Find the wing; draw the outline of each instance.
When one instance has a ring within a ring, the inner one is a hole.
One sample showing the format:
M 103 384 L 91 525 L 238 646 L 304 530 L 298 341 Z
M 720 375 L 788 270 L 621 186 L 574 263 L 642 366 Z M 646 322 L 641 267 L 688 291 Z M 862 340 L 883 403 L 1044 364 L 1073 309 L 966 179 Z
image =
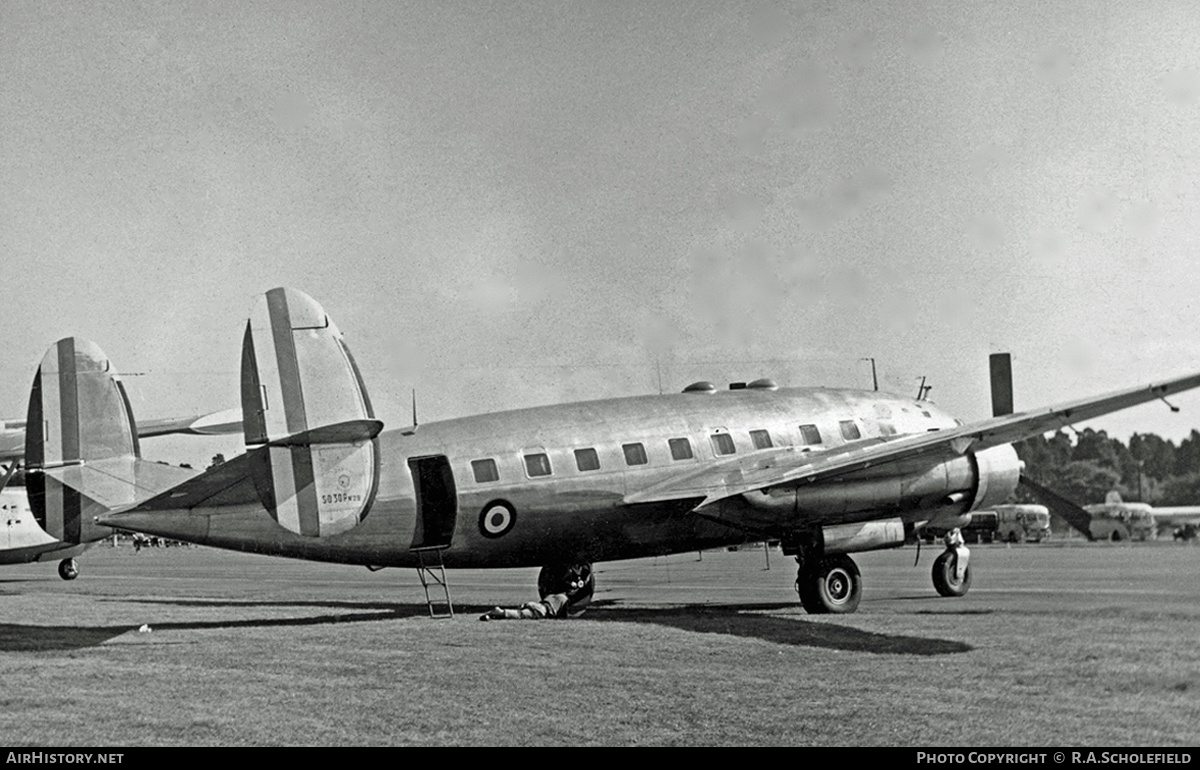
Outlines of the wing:
M 758 490 L 812 483 L 889 463 L 921 457 L 937 460 L 1014 442 L 1200 386 L 1200 372 L 1175 379 L 1025 412 L 996 417 L 970 425 L 918 434 L 862 440 L 823 452 L 810 452 L 798 447 L 782 447 L 716 462 L 685 472 L 626 496 L 624 502 L 631 504 L 690 499 L 700 499 L 696 510 L 730 497 Z
M 241 434 L 243 429 L 241 409 L 236 408 L 199 416 L 145 420 L 137 420 L 136 427 L 139 438 L 173 434 L 210 435 L 231 434 Z
M 9 426 L 0 428 L 0 463 L 8 463 L 15 460 L 23 459 L 25 452 L 25 427 L 13 427 Z
M 1157 524 L 1173 526 L 1181 526 L 1187 524 L 1200 525 L 1200 506 L 1176 506 L 1174 507 L 1154 507 L 1150 511 Z
M 137 420 L 136 425 L 136 433 L 139 438 L 176 434 L 204 435 L 239 434 L 243 431 L 241 409 L 232 409 L 199 416 Z M 26 438 L 25 421 L 5 421 L 0 428 L 0 464 L 24 460 Z

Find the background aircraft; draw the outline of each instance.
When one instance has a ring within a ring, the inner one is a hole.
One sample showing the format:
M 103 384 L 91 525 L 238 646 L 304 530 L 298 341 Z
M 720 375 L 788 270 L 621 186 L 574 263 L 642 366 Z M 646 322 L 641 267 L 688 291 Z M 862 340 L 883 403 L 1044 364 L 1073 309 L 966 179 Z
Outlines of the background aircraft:
M 1153 507 L 1146 503 L 1123 501 L 1119 492 L 1114 491 L 1107 493 L 1105 503 L 1087 505 L 1083 507 L 1091 516 L 1089 531 L 1090 539 L 1118 541 L 1152 539 L 1164 533 L 1178 534 L 1186 539 L 1191 539 L 1200 523 L 1200 506 Z M 1186 537 L 1186 532 L 1192 532 L 1191 537 Z
M 43 491 L 30 497 L 37 515 L 51 517 L 74 492 L 114 513 L 98 517 L 102 524 L 225 548 L 374 567 L 543 567 L 539 591 L 554 590 L 557 577 L 575 564 L 695 550 L 753 539 L 777 538 L 799 562 L 798 594 L 809 612 L 852 612 L 862 595 L 858 569 L 848 553 L 902 545 L 906 532 L 921 526 L 962 526 L 972 512 L 1004 501 L 1020 481 L 1020 465 L 1011 442 L 1200 385 L 1200 374 L 1011 415 L 1011 382 L 993 365 L 994 418 L 965 426 L 929 402 L 869 391 L 777 387 L 765 379 L 724 390 L 699 382 L 679 394 L 604 400 L 487 414 L 383 432 L 351 354 L 323 308 L 302 292 L 279 288 L 259 299 L 243 337 L 241 389 L 247 454 L 187 480 L 151 478 L 144 463 L 126 450 L 72 467 L 56 466 L 53 451 L 28 463 Z M 944 596 L 961 596 L 970 588 L 969 552 L 961 543 L 950 542 L 933 566 L 934 587 Z M 106 415 L 80 412 L 74 418 L 109 423 Z
M 79 571 L 76 557 L 99 539 L 112 535 L 112 529 L 96 526 L 90 519 L 101 510 L 89 506 L 77 494 L 60 492 L 47 517 L 47 507 L 32 508 L 27 492 L 45 495 L 41 474 L 28 476 L 29 488 L 9 485 L 27 454 L 39 468 L 78 468 L 85 458 L 100 462 L 116 457 L 140 458 L 139 438 L 177 433 L 203 435 L 240 431 L 240 413 L 236 410 L 197 417 L 150 420 L 135 424 L 121 380 L 107 357 L 94 343 L 78 338 L 64 338 L 48 349 L 35 376 L 29 412 L 30 421 L 5 421 L 0 434 L 0 462 L 4 465 L 0 482 L 0 503 L 5 525 L 0 534 L 0 565 L 60 559 L 58 574 L 65 580 L 75 579 Z M 179 478 L 196 474 L 158 463 L 147 463 L 157 475 Z

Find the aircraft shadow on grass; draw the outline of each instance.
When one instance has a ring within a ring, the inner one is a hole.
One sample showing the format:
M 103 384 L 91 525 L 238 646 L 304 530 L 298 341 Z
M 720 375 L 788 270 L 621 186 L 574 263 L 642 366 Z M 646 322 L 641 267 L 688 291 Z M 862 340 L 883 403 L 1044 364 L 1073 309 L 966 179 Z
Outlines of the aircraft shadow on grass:
M 757 639 L 778 644 L 873 653 L 929 656 L 967 652 L 973 647 L 959 641 L 877 633 L 829 623 L 808 621 L 760 614 L 764 612 L 792 608 L 792 604 L 722 605 L 687 605 L 653 609 L 620 607 L 618 601 L 595 601 L 584 618 L 592 622 L 648 623 L 696 633 L 707 633 Z M 154 631 L 247 628 L 279 628 L 383 621 L 429 616 L 424 604 L 399 604 L 379 602 L 247 601 L 199 600 L 141 600 L 143 604 L 201 608 L 295 608 L 349 610 L 343 613 L 291 618 L 256 618 L 152 623 Z M 89 627 L 0 624 L 0 652 L 68 651 L 95 646 L 138 628 L 131 625 Z M 455 609 L 458 617 L 468 617 L 485 611 L 491 607 L 460 605 Z
M 227 608 L 231 609 L 261 607 L 343 609 L 355 612 L 291 618 L 254 618 L 204 621 L 160 622 L 150 621 L 153 631 L 312 626 L 377 621 L 428 615 L 426 605 L 403 605 L 375 602 L 278 602 L 264 601 L 248 602 L 209 600 L 143 600 L 138 603 L 194 607 Z M 123 634 L 137 630 L 137 625 L 99 626 L 95 627 L 0 624 L 0 652 L 68 651 L 95 646 Z
M 719 605 L 690 605 L 653 609 L 616 608 L 616 602 L 594 602 L 586 615 L 587 620 L 650 623 L 700 633 L 710 633 L 752 638 L 779 644 L 882 654 L 900 654 L 928 656 L 967 652 L 974 648 L 958 641 L 877 633 L 824 622 L 817 622 L 759 614 L 764 611 L 795 609 L 790 603 L 725 606 Z

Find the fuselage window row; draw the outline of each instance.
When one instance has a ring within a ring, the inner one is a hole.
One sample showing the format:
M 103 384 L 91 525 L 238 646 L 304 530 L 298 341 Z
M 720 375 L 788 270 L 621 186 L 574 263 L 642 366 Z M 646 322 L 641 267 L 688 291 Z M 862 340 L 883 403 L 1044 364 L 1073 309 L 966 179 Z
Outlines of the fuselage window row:
M 548 455 L 543 452 L 523 455 L 527 477 L 533 478 L 553 476 L 552 466 Z M 500 476 L 496 460 L 491 458 L 471 460 L 471 466 L 476 483 L 489 483 L 498 481 Z M 577 470 L 581 472 L 596 471 L 602 469 L 597 449 L 591 447 L 573 450 Z M 715 457 L 737 454 L 736 442 L 730 433 L 723 430 L 709 435 Z M 639 442 L 621 445 L 627 467 L 649 465 L 649 457 L 644 444 Z M 693 460 L 695 456 L 690 439 L 685 437 L 667 439 L 672 461 Z M 819 445 L 825 442 L 818 426 L 814 424 L 801 424 L 799 431 L 802 446 Z M 755 429 L 748 432 L 755 450 L 767 449 L 775 446 L 769 430 Z M 861 432 L 855 420 L 839 420 L 839 430 L 844 440 L 851 441 L 861 438 Z M 881 427 L 881 435 L 892 435 L 896 431 L 892 425 L 884 423 Z

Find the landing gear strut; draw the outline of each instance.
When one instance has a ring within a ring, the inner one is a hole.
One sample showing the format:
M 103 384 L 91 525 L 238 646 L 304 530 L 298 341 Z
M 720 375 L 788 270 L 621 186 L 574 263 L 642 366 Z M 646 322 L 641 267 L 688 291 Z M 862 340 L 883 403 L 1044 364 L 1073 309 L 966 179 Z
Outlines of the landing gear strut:
M 932 580 L 936 591 L 943 597 L 962 597 L 968 592 L 971 582 L 971 575 L 969 567 L 969 550 L 963 543 L 963 538 L 959 529 L 954 529 L 946 534 L 945 541 L 947 548 L 935 561 L 932 570 Z
M 541 599 L 554 594 L 567 594 L 567 602 L 562 611 L 562 616 L 573 617 L 581 614 L 591 602 L 595 587 L 595 578 L 591 564 L 577 564 L 575 565 L 548 565 L 542 568 L 538 577 L 538 592 Z
M 796 587 L 802 605 L 809 614 L 847 614 L 856 611 L 861 597 L 861 579 L 858 567 L 850 557 L 844 554 L 834 554 L 810 561 L 797 556 L 799 566 Z
M 58 566 L 58 572 L 61 578 L 66 581 L 74 580 L 79 575 L 79 569 L 77 560 L 73 558 L 61 560 Z

